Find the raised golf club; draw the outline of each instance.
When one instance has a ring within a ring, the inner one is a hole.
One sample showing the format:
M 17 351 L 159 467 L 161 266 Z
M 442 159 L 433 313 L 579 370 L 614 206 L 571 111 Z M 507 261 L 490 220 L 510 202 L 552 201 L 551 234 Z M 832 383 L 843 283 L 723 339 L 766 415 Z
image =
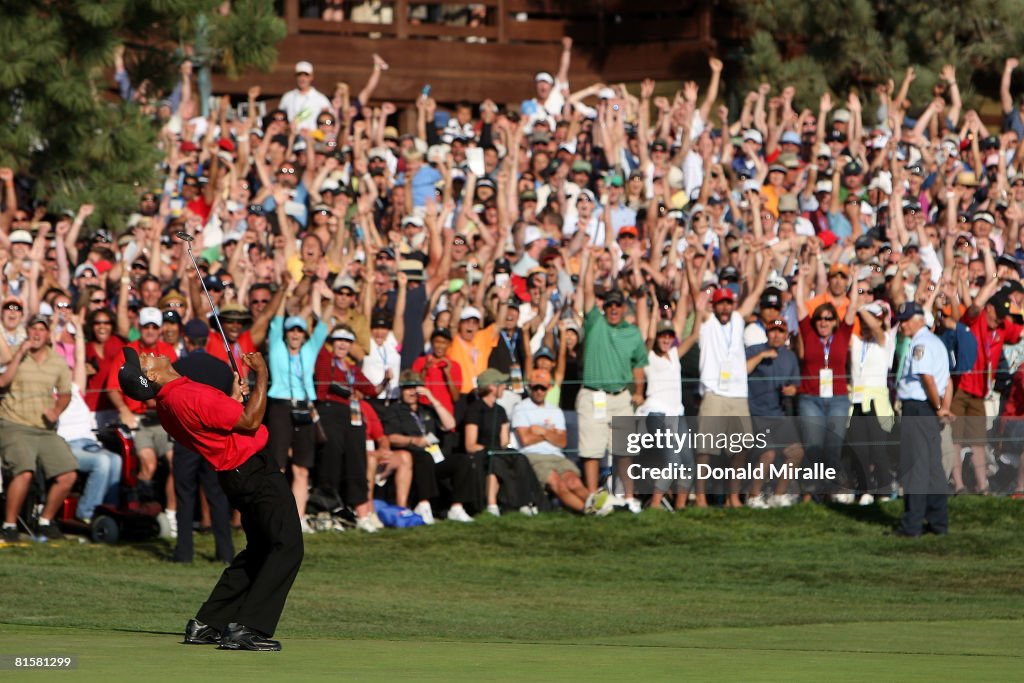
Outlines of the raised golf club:
M 234 373 L 241 379 L 242 376 L 239 370 L 235 359 L 230 349 L 230 345 L 222 326 L 217 309 L 207 288 L 201 271 L 194 257 L 191 247 L 194 237 L 185 231 L 176 231 L 174 236 L 186 243 L 189 257 L 197 273 L 197 276 L 210 304 L 213 315 L 215 321 L 223 343 L 226 355 Z

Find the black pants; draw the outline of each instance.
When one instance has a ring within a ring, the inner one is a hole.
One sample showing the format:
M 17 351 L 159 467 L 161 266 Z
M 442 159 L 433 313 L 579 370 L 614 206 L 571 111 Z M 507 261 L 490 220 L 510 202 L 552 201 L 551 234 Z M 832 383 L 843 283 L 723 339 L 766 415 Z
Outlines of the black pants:
M 231 504 L 241 512 L 242 524 L 247 536 L 247 546 L 224 571 L 209 597 L 197 614 L 196 619 L 222 631 L 230 623 L 239 623 L 271 637 L 274 633 L 288 594 L 300 568 L 303 556 L 303 540 L 295 502 L 287 482 L 274 461 L 264 452 L 251 458 L 239 468 L 218 473 L 219 480 Z
M 289 449 L 291 449 L 291 461 L 298 466 L 309 468 L 313 466 L 315 461 L 316 437 L 315 427 L 311 424 L 295 424 L 292 418 L 292 403 L 286 400 L 269 399 L 264 421 L 268 429 L 269 436 L 266 448 L 281 470 L 287 470 L 289 463 Z
M 318 490 L 337 492 L 347 506 L 354 507 L 366 502 L 368 492 L 365 425 L 352 426 L 350 406 L 325 400 L 316 404 L 328 441 L 318 448 L 314 476 L 314 484 Z
M 847 442 L 852 453 L 851 468 L 857 492 L 862 493 L 870 492 L 880 494 L 889 494 L 891 490 L 892 473 L 891 445 L 894 437 L 883 428 L 872 403 L 865 412 L 863 403 L 855 403 L 853 407 L 851 422 L 846 435 Z M 887 418 L 892 423 L 892 418 Z
M 542 485 L 537 481 L 536 475 L 526 456 L 519 453 L 500 453 L 487 456 L 488 474 L 493 474 L 498 478 L 500 485 L 498 492 L 498 505 L 505 510 L 516 510 L 525 505 L 536 505 L 540 507 L 541 501 L 544 497 Z
M 413 447 L 408 449 L 413 457 L 413 476 L 411 501 L 431 500 L 438 497 L 440 493 L 438 481 L 444 479 L 451 479 L 451 500 L 476 509 L 479 498 L 479 482 L 473 478 L 474 464 L 469 454 L 461 453 L 447 454 L 442 462 L 436 464 L 431 455 L 423 449 Z
M 946 474 L 942 464 L 940 431 L 941 427 L 935 412 L 926 401 L 903 401 L 903 418 L 900 425 L 900 462 L 901 480 L 905 491 L 904 500 L 905 510 L 900 521 L 900 528 L 905 534 L 917 536 L 922 533 L 923 522 L 927 521 L 932 532 L 942 534 L 948 532 L 948 499 Z
M 191 562 L 193 558 L 193 523 L 200 484 L 205 494 L 210 507 L 211 523 L 215 540 L 216 558 L 220 561 L 230 563 L 235 554 L 230 527 L 230 505 L 214 471 L 208 462 L 201 456 L 179 444 L 175 444 L 173 462 L 174 483 L 177 505 L 178 534 L 173 559 L 179 562 Z

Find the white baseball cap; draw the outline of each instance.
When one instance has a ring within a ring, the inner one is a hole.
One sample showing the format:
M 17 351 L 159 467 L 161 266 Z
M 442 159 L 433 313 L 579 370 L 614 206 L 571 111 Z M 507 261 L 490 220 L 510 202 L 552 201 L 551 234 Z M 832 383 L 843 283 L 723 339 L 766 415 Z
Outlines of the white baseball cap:
M 524 229 L 523 244 L 528 245 L 542 238 L 541 230 L 536 225 L 529 225 Z
M 33 243 L 33 239 L 31 234 L 27 230 L 19 229 L 10 233 L 9 238 L 9 242 L 12 244 L 20 243 L 32 245 Z
M 139 315 L 139 324 L 140 328 L 149 324 L 153 324 L 158 326 L 162 326 L 162 315 L 160 309 L 153 307 L 145 307 L 140 310 Z
M 603 87 L 598 92 L 598 99 L 613 99 L 616 97 L 616 93 L 614 89 L 607 87 Z
M 546 82 L 553 85 L 554 81 L 553 77 L 549 73 L 545 72 L 538 72 L 535 77 L 535 82 Z
M 314 70 L 312 64 L 308 61 L 298 61 L 295 66 L 295 73 L 307 73 L 312 75 Z
M 460 321 L 474 318 L 480 320 L 484 319 L 481 313 L 476 307 L 471 306 L 467 306 L 462 309 L 460 317 Z

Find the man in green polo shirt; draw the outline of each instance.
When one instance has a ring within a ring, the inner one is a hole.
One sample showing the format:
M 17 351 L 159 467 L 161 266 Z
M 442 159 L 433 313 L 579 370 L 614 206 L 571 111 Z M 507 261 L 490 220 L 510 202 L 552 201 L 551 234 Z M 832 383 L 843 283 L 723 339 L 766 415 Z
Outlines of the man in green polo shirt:
M 2 538 L 3 542 L 16 542 L 19 538 L 17 517 L 24 503 L 37 463 L 41 464 L 47 480 L 52 482 L 45 506 L 39 519 L 39 535 L 51 539 L 61 539 L 63 535 L 55 523 L 51 522 L 76 480 L 77 462 L 64 439 L 56 434 L 57 419 L 71 401 L 71 374 L 66 360 L 52 349 L 50 342 L 50 323 L 46 317 L 36 316 L 29 321 L 26 340 L 15 353 L 10 363 L 0 377 L 0 389 L 6 390 L 0 405 L 0 463 L 12 476 L 8 487 Z
M 647 350 L 639 328 L 625 320 L 625 300 L 621 291 L 611 290 L 603 297 L 603 311 L 596 306 L 594 282 L 597 259 L 591 259 L 585 265 L 583 288 L 585 317 L 584 321 L 583 384 L 576 401 L 579 429 L 579 455 L 582 460 L 586 487 L 592 492 L 598 488 L 601 461 L 612 446 L 611 417 L 633 415 L 634 406 L 643 403 L 645 377 L 643 368 L 648 364 Z M 616 469 L 623 486 L 623 493 L 630 511 L 640 512 L 640 504 L 633 496 L 633 481 L 625 474 L 630 462 L 628 458 L 617 457 Z

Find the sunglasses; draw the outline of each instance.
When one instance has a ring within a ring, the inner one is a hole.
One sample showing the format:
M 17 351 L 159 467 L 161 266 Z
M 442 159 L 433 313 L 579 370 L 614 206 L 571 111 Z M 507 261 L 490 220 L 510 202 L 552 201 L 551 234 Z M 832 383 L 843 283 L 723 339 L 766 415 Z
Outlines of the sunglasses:
M 453 245 L 456 246 L 463 246 L 467 245 L 467 243 L 465 239 L 461 238 L 455 238 L 453 241 Z
M 4 310 L 17 311 L 22 311 L 23 309 L 21 305 L 13 303 L 10 303 L 4 306 Z
M 98 299 L 90 299 L 90 303 L 93 304 L 99 304 L 104 305 L 108 303 L 108 298 L 102 298 Z
M 857 291 L 858 295 L 863 295 L 867 294 L 870 290 L 862 288 L 858 288 Z
M 250 302 L 253 305 L 266 305 L 270 303 L 271 299 L 251 299 Z
M 544 385 L 536 384 L 538 385 L 532 385 L 530 388 L 531 391 L 547 391 L 549 387 L 548 387 Z
M 103 320 L 95 320 L 92 325 L 96 326 L 103 325 L 110 326 L 113 324 L 111 320 L 107 319 Z
M 829 322 L 833 322 L 837 319 L 836 318 L 831 316 L 822 316 L 818 318 L 817 318 L 816 322 L 820 322 L 822 321 Z

